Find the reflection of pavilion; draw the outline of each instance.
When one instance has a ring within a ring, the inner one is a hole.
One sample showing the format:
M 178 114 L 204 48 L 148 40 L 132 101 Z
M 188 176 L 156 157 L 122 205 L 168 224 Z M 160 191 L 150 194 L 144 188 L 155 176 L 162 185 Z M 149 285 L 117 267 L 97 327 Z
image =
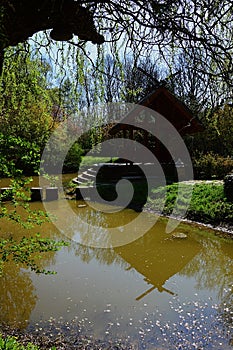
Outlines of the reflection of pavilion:
M 199 243 L 193 239 L 188 237 L 187 239 L 174 239 L 163 231 L 165 229 L 158 224 L 154 228 L 139 239 L 130 244 L 120 247 L 114 249 L 117 254 L 129 264 L 129 269 L 133 268 L 144 277 L 145 282 L 153 286 L 135 299 L 139 300 L 155 289 L 161 292 L 165 291 L 173 295 L 174 293 L 164 287 L 164 284 L 173 276 L 181 271 L 196 255 L 200 251 L 201 247 Z

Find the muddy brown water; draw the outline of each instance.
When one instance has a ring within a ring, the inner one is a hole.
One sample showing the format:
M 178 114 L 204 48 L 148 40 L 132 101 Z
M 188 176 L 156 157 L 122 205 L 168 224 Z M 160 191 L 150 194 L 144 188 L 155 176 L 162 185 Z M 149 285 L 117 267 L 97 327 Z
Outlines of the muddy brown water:
M 176 239 L 166 232 L 166 219 L 161 217 L 151 229 L 133 242 L 120 247 L 108 248 L 95 248 L 84 245 L 79 241 L 72 239 L 74 231 L 73 223 L 66 219 L 64 232 L 60 232 L 54 224 L 49 222 L 30 230 L 26 230 L 13 223 L 2 220 L 0 224 L 0 233 L 3 238 L 11 234 L 13 237 L 30 236 L 40 231 L 41 236 L 68 240 L 71 244 L 57 252 L 45 253 L 40 260 L 40 265 L 47 269 L 56 271 L 57 275 L 39 275 L 9 262 L 0 281 L 0 322 L 15 327 L 43 332 L 52 328 L 57 330 L 57 334 L 62 332 L 76 334 L 83 330 L 85 335 L 105 339 L 122 339 L 131 341 L 141 349 L 154 349 L 158 347 L 165 349 L 231 349 L 233 334 L 233 240 L 218 238 L 212 230 L 200 226 L 181 223 L 175 231 L 187 234 L 187 239 Z M 114 213 L 100 213 L 82 201 L 71 200 L 69 205 L 73 212 L 83 220 L 91 224 L 95 234 L 103 228 L 126 224 L 134 219 L 138 214 L 129 209 Z M 44 210 L 43 203 L 31 203 L 32 209 Z M 57 208 L 62 208 L 66 200 L 62 198 L 56 203 Z M 146 222 L 155 214 L 143 213 Z M 38 179 L 34 178 L 33 185 L 38 185 Z M 9 184 L 2 180 L 1 187 Z M 77 230 L 83 230 L 81 224 Z M 90 235 L 94 232 L 88 231 Z

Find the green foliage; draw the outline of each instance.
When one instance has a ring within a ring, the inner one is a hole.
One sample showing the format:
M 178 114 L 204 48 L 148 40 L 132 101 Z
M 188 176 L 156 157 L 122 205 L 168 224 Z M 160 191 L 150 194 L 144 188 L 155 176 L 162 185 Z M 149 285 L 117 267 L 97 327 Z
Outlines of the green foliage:
M 80 145 L 76 142 L 71 146 L 65 158 L 63 169 L 64 172 L 74 172 L 78 171 L 80 162 L 81 162 L 81 158 L 83 153 L 83 151 Z
M 7 135 L 19 136 L 22 138 L 31 142 L 36 142 L 38 146 L 43 146 L 49 134 L 52 124 L 52 115 L 51 117 L 52 103 L 50 94 L 45 77 L 45 65 L 35 58 L 31 60 L 30 56 L 14 49 L 8 49 L 6 53 L 6 57 L 4 61 L 3 73 L 0 82 L 0 93 L 1 91 L 0 108 L 1 132 Z
M 52 141 L 47 143 L 44 154 L 43 159 L 43 171 L 46 173 L 52 173 L 56 174 L 58 170 L 62 172 L 61 165 L 63 165 L 63 172 L 70 172 L 77 171 L 78 167 L 80 163 L 83 151 L 79 143 L 75 141 L 72 145 L 72 140 L 76 138 L 75 131 L 71 129 L 70 125 L 66 125 L 69 123 L 64 122 L 62 128 L 58 128 L 53 131 Z
M 6 196 L 10 195 L 11 199 L 11 204 L 16 207 L 17 205 L 22 204 L 25 208 L 27 207 L 27 203 L 30 199 L 29 192 L 30 190 L 28 186 L 32 182 L 32 178 L 24 178 L 20 173 L 19 177 L 15 179 L 11 179 L 9 189 L 10 190 L 6 191 Z M 4 193 L 0 195 L 0 200 L 1 208 L 5 206 L 2 206 L 2 205 L 5 199 L 5 193 Z M 5 207 L 5 215 L 7 210 Z
M 48 88 L 48 84 L 46 80 L 46 71 L 48 67 L 36 58 L 32 59 L 29 55 L 21 51 L 19 45 L 18 50 L 11 48 L 6 51 L 2 76 L 0 78 L 0 121 L 1 125 L 0 142 L 0 157 L 1 163 L 0 176 L 8 176 L 14 169 L 21 170 L 26 174 L 33 174 L 39 169 L 40 155 L 49 136 L 53 126 L 52 107 L 53 100 L 51 92 Z
M 26 174 L 34 174 L 38 171 L 40 163 L 40 149 L 38 145 L 33 141 L 29 141 L 19 136 L 9 135 L 0 133 L 0 159 L 1 165 L 0 172 L 0 176 L 4 177 L 8 177 L 13 175 L 16 176 L 23 172 Z
M 223 179 L 227 174 L 233 170 L 233 159 L 228 156 L 229 157 L 224 157 L 214 153 L 210 152 L 211 153 L 203 154 L 199 154 L 195 157 L 193 157 L 193 165 L 195 177 L 197 179 Z
M 233 140 L 232 136 L 233 130 L 233 109 L 232 105 L 226 104 L 222 108 L 216 107 L 214 111 L 206 110 L 199 115 L 205 129 L 204 131 L 196 135 L 186 137 L 186 142 L 190 153 L 196 157 L 200 157 L 204 154 L 211 153 L 209 154 L 218 155 L 225 158 L 229 157 L 233 157 Z
M 39 253 L 55 251 L 68 244 L 63 241 L 57 241 L 47 238 L 41 238 L 39 234 L 38 234 L 33 237 L 28 238 L 24 237 L 20 240 L 13 239 L 11 236 L 8 238 L 0 238 L 0 276 L 2 273 L 6 262 L 13 261 L 17 264 L 30 268 L 37 273 L 52 273 L 40 268 L 37 262 L 39 257 Z M 19 179 L 11 181 L 11 190 L 10 190 L 12 198 L 11 203 L 7 205 L 3 202 L 5 194 L 0 196 L 0 218 L 3 219 L 8 220 L 22 226 L 25 229 L 30 229 L 37 225 L 37 226 L 48 220 L 48 215 L 42 211 L 32 210 L 29 203 L 29 196 L 30 190 L 28 186 L 31 180 L 32 179 L 27 179 L 19 178 Z
M 39 268 L 38 263 L 35 262 L 40 256 L 35 254 L 39 254 L 47 252 L 56 251 L 60 249 L 63 245 L 68 245 L 66 242 L 62 241 L 57 242 L 53 240 L 47 238 L 43 238 L 38 234 L 34 237 L 27 238 L 23 237 L 19 242 L 11 237 L 8 239 L 1 239 L 0 244 L 0 276 L 2 273 L 4 264 L 9 261 L 14 261 L 17 265 L 21 265 L 25 267 L 29 267 L 33 271 L 37 273 L 41 273 L 50 274 L 54 272 L 44 270 Z
M 4 337 L 0 334 L 0 350 L 39 350 L 39 347 L 35 345 L 34 345 L 30 342 L 26 345 L 25 346 L 21 344 L 17 341 L 17 337 L 10 336 Z M 54 348 L 53 346 L 51 350 L 56 350 L 55 346 Z
M 46 173 L 43 173 L 43 178 L 47 180 L 50 187 L 56 187 L 57 183 L 58 183 L 59 177 L 56 175 L 50 175 Z
M 186 218 L 192 220 L 215 225 L 226 224 L 233 225 L 233 203 L 228 203 L 224 193 L 224 189 L 222 184 L 218 184 L 210 183 L 212 184 L 201 183 L 194 186 L 192 194 L 192 198 L 186 214 Z M 158 212 L 161 208 L 162 201 L 165 195 L 165 206 L 162 214 L 168 215 L 171 214 L 174 207 L 175 202 L 177 198 L 178 184 L 173 184 L 168 186 L 154 189 L 150 195 L 149 202 L 149 207 Z M 178 204 L 178 208 L 184 208 L 187 202 L 187 194 L 190 190 L 188 184 L 179 184 L 179 192 L 181 191 L 180 199 Z
M 226 157 L 227 156 L 233 156 L 233 141 L 232 137 L 233 131 L 233 110 L 232 105 L 225 104 L 222 108 L 217 108 L 215 111 L 207 120 L 208 127 L 207 131 L 208 137 L 207 142 L 212 142 L 211 146 L 213 151 L 214 152 Z

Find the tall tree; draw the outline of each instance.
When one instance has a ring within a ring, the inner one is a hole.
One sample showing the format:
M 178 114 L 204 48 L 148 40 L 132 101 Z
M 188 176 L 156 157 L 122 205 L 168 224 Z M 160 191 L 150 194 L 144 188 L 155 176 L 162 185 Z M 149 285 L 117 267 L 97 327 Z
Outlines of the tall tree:
M 0 110 L 1 132 L 14 136 L 18 136 L 22 137 L 26 140 L 36 142 L 38 146 L 43 147 L 47 139 L 49 133 L 53 125 L 52 114 L 52 97 L 51 99 L 48 83 L 45 77 L 47 68 L 42 62 L 37 59 L 32 59 L 22 51 L 15 54 L 15 49 L 8 49 L 9 58 L 5 60 L 4 68 L 0 83 L 0 90 L 1 94 L 0 105 Z
M 54 124 L 52 112 L 53 103 L 52 94 L 47 81 L 45 77 L 48 67 L 36 58 L 32 59 L 22 51 L 15 52 L 14 48 L 10 48 L 7 53 L 10 57 L 5 59 L 4 64 L 3 73 L 0 79 L 0 121 L 1 125 L 0 138 L 0 156 L 2 165 L 0 175 L 10 175 L 10 169 L 18 168 L 28 173 L 38 169 L 40 160 L 40 156 Z

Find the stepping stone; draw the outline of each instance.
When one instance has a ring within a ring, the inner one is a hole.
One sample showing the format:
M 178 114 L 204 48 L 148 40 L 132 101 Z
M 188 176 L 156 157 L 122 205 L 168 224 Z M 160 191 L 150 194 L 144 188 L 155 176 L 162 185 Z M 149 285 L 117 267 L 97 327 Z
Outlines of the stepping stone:
M 50 187 L 46 188 L 46 201 L 53 201 L 58 200 L 58 187 Z
M 43 199 L 43 191 L 42 187 L 32 187 L 31 190 L 31 200 L 32 202 L 37 201 L 42 201 Z
M 172 234 L 173 239 L 174 238 L 181 239 L 186 239 L 187 237 L 187 235 L 181 232 L 176 232 Z

